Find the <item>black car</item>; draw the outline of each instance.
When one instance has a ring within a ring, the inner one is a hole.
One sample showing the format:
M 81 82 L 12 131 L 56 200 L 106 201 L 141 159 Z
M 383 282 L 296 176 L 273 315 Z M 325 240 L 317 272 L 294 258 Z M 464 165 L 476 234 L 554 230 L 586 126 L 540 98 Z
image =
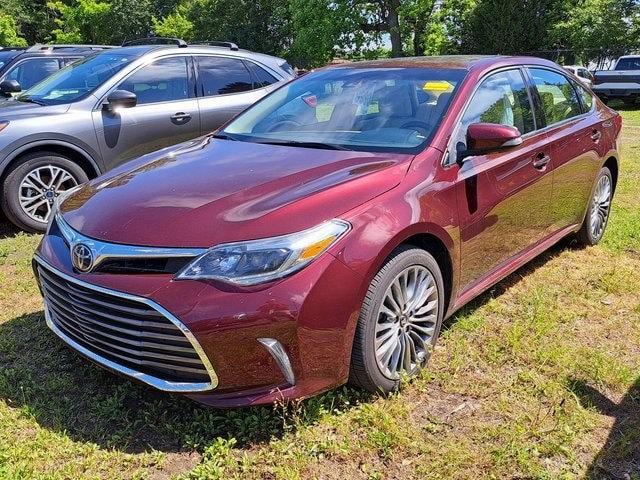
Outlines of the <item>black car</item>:
M 28 89 L 45 78 L 71 63 L 98 51 L 114 47 L 99 45 L 36 45 L 28 48 L 14 47 L 0 48 L 0 83 L 7 81 L 18 82 L 13 84 L 13 93 Z

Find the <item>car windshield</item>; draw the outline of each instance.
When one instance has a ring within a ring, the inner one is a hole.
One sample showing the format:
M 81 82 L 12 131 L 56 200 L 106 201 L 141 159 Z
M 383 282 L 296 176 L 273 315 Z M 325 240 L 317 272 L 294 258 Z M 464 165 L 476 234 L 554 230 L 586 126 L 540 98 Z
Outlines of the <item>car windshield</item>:
M 32 102 L 47 105 L 62 104 L 76 101 L 88 95 L 119 71 L 132 62 L 137 56 L 109 51 L 88 57 L 72 64 L 52 75 L 17 97 L 17 101 Z
M 615 66 L 615 70 L 636 70 L 640 69 L 640 57 L 627 57 L 625 58 L 620 58 Z
M 233 121 L 216 135 L 236 140 L 316 148 L 344 149 L 361 151 L 415 153 L 420 152 L 433 136 L 466 71 L 462 70 L 416 68 L 336 68 L 311 73 L 284 86 L 255 105 Z
M 0 50 L 0 69 L 6 64 L 10 61 L 21 52 L 17 51 L 11 51 L 1 52 Z

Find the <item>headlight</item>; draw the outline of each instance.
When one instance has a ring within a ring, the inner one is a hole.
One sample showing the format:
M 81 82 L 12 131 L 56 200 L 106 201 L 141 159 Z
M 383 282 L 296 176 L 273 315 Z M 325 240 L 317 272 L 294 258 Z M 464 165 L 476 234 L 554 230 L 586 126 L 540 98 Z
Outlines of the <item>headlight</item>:
M 0 131 L 1 131 L 9 125 L 9 122 L 0 122 Z
M 304 231 L 282 236 L 264 239 L 224 244 L 212 248 L 194 260 L 175 276 L 176 280 L 193 279 L 214 279 L 245 286 L 263 283 L 284 277 L 304 267 L 324 252 L 350 229 L 350 223 L 338 219 L 334 219 Z

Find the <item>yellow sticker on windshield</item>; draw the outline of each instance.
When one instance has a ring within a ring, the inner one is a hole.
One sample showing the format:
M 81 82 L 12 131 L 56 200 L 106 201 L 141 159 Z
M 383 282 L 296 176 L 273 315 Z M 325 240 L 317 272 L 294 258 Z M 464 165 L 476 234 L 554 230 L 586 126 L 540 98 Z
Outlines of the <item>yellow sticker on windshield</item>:
M 425 91 L 430 91 L 449 92 L 453 90 L 453 85 L 447 81 L 428 81 L 423 85 L 422 89 Z

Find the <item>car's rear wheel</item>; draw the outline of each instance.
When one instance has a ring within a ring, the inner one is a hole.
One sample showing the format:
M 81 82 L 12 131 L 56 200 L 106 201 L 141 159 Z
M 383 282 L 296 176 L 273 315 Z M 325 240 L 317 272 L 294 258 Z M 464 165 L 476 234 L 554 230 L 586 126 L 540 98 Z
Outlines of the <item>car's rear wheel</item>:
M 427 362 L 438 335 L 443 318 L 444 296 L 442 275 L 435 259 L 425 250 L 405 245 L 395 250 L 371 282 L 362 307 L 356 330 L 351 360 L 350 382 L 372 392 L 388 392 L 397 389 L 403 376 L 411 377 L 417 375 Z
M 613 197 L 613 183 L 610 171 L 607 167 L 603 167 L 597 177 L 594 190 L 592 194 L 584 221 L 577 235 L 578 241 L 584 245 L 594 245 L 598 243 L 603 236 L 607 226 L 610 214 L 612 195 Z
M 23 157 L 11 168 L 4 181 L 2 204 L 3 209 L 8 219 L 17 226 L 25 230 L 33 232 L 44 232 L 55 200 L 62 192 L 88 180 L 87 175 L 81 167 L 69 159 L 58 154 L 50 152 L 37 152 Z

